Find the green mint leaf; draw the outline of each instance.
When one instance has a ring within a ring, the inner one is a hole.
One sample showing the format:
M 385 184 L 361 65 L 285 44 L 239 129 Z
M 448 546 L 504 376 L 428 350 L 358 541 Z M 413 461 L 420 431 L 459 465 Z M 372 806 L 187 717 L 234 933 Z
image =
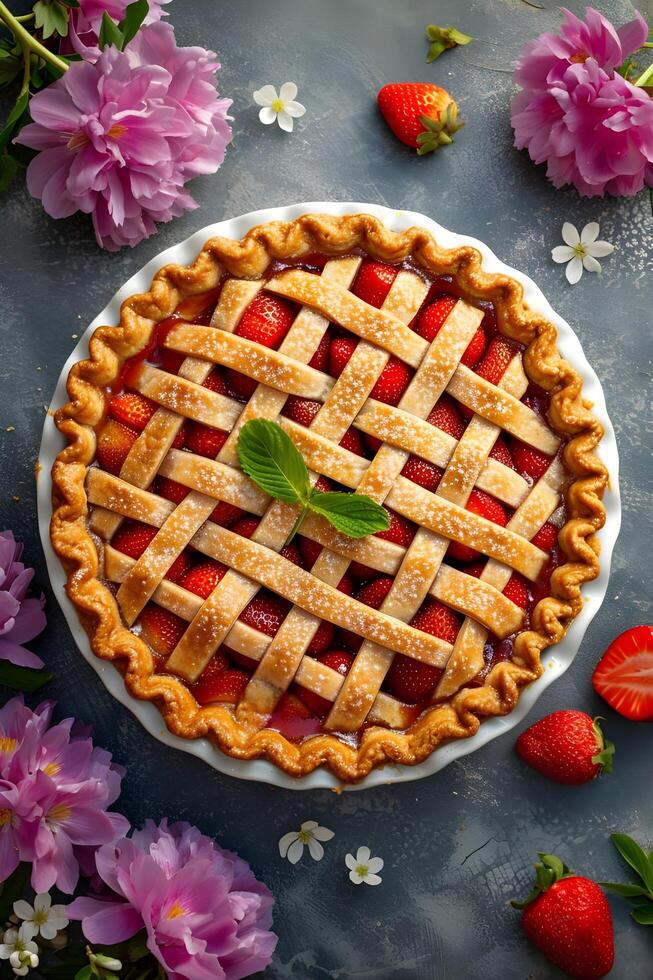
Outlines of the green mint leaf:
M 17 666 L 6 661 L 0 662 L 0 684 L 22 692 L 33 692 L 38 690 L 51 680 L 53 674 L 40 670 L 36 670 L 24 667 Z
M 653 894 L 653 868 L 647 854 L 634 839 L 625 834 L 617 834 L 611 834 L 611 840 L 623 858 L 635 871 L 641 879 L 648 893 Z
M 625 884 L 606 882 L 598 882 L 602 887 L 624 898 L 631 898 L 648 895 L 647 891 L 642 886 L 634 884 Z
M 123 20 L 120 22 L 119 27 L 124 36 L 123 48 L 133 39 L 147 15 L 149 11 L 149 7 L 148 0 L 136 0 L 127 6 Z
M 50 2 L 43 0 L 37 0 L 33 8 L 35 16 L 34 27 L 42 32 L 42 36 L 44 40 L 55 34 L 65 38 L 68 31 L 68 7 L 57 0 Z
M 389 518 L 386 510 L 368 496 L 354 493 L 322 492 L 314 490 L 308 502 L 308 508 L 326 518 L 339 532 L 353 538 L 361 538 L 379 531 L 383 531 L 389 528 Z
M 8 154 L 0 155 L 0 193 L 5 192 L 8 188 L 11 182 L 23 166 L 16 158 Z
M 237 450 L 241 467 L 246 474 L 262 489 L 273 497 L 287 503 L 307 503 L 311 491 L 308 470 L 303 458 L 286 432 L 277 424 L 265 419 L 253 419 L 244 424 L 240 432 L 237 445 Z
M 118 50 L 122 50 L 124 46 L 124 37 L 122 32 L 118 26 L 109 16 L 105 10 L 103 13 L 99 37 L 99 45 L 102 50 L 108 46 L 116 46 Z
M 646 925 L 653 925 L 653 904 L 649 904 L 635 909 L 631 914 L 633 919 L 639 924 Z
M 26 91 L 19 96 L 7 118 L 4 126 L 0 132 L 0 151 L 1 153 L 18 128 L 22 118 L 27 109 L 29 97 L 29 93 Z

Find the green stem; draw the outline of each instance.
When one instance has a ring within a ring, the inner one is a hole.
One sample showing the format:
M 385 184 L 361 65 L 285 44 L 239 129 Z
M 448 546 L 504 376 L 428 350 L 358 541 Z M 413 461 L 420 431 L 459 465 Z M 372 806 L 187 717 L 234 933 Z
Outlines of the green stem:
M 304 520 L 308 513 L 309 509 L 307 505 L 305 505 L 300 512 L 285 542 L 283 547 L 287 546 L 298 532 Z
M 35 16 L 34 12 L 32 12 L 24 15 L 16 16 L 16 20 L 22 23 L 32 20 Z
M 638 79 L 634 82 L 635 86 L 644 87 L 649 85 L 653 85 L 653 65 L 652 63 Z
M 19 96 L 22 96 L 25 92 L 29 92 L 29 86 L 31 70 L 31 57 L 30 50 L 21 38 L 20 43 L 22 51 L 24 64 L 23 79 Z
M 69 66 L 66 61 L 58 57 L 29 33 L 1 0 L 0 1 L 0 19 L 12 32 L 23 48 L 34 52 L 63 74 L 68 70 Z

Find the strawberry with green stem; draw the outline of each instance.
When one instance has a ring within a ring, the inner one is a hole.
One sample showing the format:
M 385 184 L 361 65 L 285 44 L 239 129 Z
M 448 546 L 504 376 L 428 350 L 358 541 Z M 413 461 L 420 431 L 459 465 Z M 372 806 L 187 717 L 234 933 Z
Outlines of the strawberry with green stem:
M 453 142 L 454 135 L 464 125 L 458 118 L 457 104 L 446 90 L 431 83 L 392 83 L 382 87 L 377 96 L 378 106 L 386 122 L 396 137 L 405 144 L 416 149 L 419 155 L 425 155 Z

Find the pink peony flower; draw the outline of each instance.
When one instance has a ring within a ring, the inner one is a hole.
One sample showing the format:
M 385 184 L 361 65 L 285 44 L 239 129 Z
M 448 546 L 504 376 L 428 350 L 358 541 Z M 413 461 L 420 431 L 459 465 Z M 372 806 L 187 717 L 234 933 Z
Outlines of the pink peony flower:
M 126 9 L 131 0 L 79 0 L 79 6 L 71 8 L 69 12 L 68 31 L 67 37 L 62 39 L 60 50 L 63 55 L 75 52 L 83 57 L 86 61 L 95 62 L 101 54 L 98 41 L 104 11 L 112 20 L 118 23 L 124 18 Z M 144 21 L 145 25 L 158 21 L 166 13 L 160 8 L 170 0 L 149 0 L 149 11 Z
M 43 608 L 46 600 L 42 594 L 40 598 L 25 598 L 30 583 L 34 575 L 34 570 L 26 567 L 19 561 L 24 547 L 16 542 L 11 531 L 2 531 L 0 535 L 0 660 L 6 660 L 16 665 L 37 668 L 43 667 L 43 662 L 34 654 L 21 645 L 28 642 L 41 633 L 47 623 Z
M 526 148 L 535 163 L 547 162 L 547 175 L 557 188 L 571 182 L 583 197 L 609 194 L 630 195 L 637 193 L 646 183 L 653 184 L 653 102 L 643 89 L 634 86 L 613 70 L 634 50 L 643 44 L 648 34 L 648 27 L 638 12 L 634 21 L 617 30 L 597 11 L 587 7 L 585 23 L 567 11 L 559 35 L 545 34 L 524 46 L 514 78 L 524 88 L 513 100 L 511 121 L 515 132 L 515 147 Z
M 100 848 L 96 856 L 97 870 L 103 881 L 115 895 L 115 900 L 86 897 L 77 898 L 67 909 L 68 918 L 82 921 L 82 929 L 89 942 L 108 945 L 129 939 L 142 929 L 146 930 L 148 948 L 162 966 L 170 980 L 238 980 L 267 967 L 278 939 L 270 930 L 273 899 L 266 886 L 256 880 L 246 862 L 233 853 L 223 850 L 189 824 L 179 823 L 169 826 L 165 819 L 158 827 L 150 822 L 132 837 Z
M 200 48 L 177 48 L 171 26 L 160 23 L 143 28 L 124 52 L 108 46 L 94 64 L 74 62 L 64 76 L 32 98 L 29 108 L 34 122 L 23 128 L 15 140 L 40 151 L 28 166 L 27 183 L 30 194 L 41 199 L 47 213 L 58 219 L 80 211 L 92 214 L 97 243 L 110 250 L 136 244 L 156 231 L 156 222 L 164 222 L 197 205 L 184 186 L 187 180 L 199 173 L 214 173 L 222 162 L 231 134 L 226 118 L 231 101 L 218 98 L 213 78 L 219 66 L 213 54 Z M 149 60 L 158 55 L 164 65 Z
M 55 885 L 65 892 L 73 893 L 79 874 L 78 849 L 112 842 L 126 833 L 129 824 L 120 814 L 106 811 L 119 795 L 121 771 L 112 765 L 110 755 L 101 749 L 94 748 L 90 739 L 75 736 L 71 718 L 49 728 L 52 704 L 44 703 L 32 713 L 18 696 L 8 703 L 0 713 L 0 827 L 0 881 L 6 880 L 20 861 L 32 862 L 32 885 L 37 893 L 47 892 Z

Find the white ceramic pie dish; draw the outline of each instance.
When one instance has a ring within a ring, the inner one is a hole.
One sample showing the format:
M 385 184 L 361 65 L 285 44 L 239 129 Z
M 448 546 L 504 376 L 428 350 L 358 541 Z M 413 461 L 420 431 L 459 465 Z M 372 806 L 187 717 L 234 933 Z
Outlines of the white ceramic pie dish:
M 158 254 L 117 291 L 105 308 L 90 324 L 62 368 L 50 407 L 54 411 L 67 401 L 65 384 L 72 363 L 88 356 L 88 342 L 97 325 L 118 322 L 120 305 L 130 294 L 146 291 L 158 268 L 172 262 L 190 264 L 208 238 L 218 235 L 239 239 L 253 226 L 275 220 L 292 220 L 305 213 L 318 212 L 340 215 L 363 212 L 375 215 L 394 231 L 402 231 L 414 224 L 427 228 L 445 248 L 471 244 L 482 253 L 484 270 L 509 274 L 523 285 L 526 304 L 552 321 L 557 328 L 559 350 L 583 376 L 584 392 L 606 431 L 598 452 L 610 472 L 610 484 L 605 496 L 606 525 L 599 535 L 601 546 L 601 572 L 598 578 L 584 587 L 585 604 L 563 640 L 546 653 L 544 675 L 523 691 L 517 707 L 507 716 L 485 720 L 476 736 L 439 747 L 427 760 L 413 767 L 386 766 L 372 771 L 362 782 L 343 787 L 352 790 L 423 778 L 437 772 L 452 761 L 470 753 L 521 722 L 545 688 L 569 668 L 591 621 L 598 610 L 607 590 L 612 552 L 621 522 L 618 476 L 619 461 L 613 428 L 609 418 L 601 385 L 571 327 L 553 310 L 537 286 L 526 275 L 502 263 L 485 244 L 475 239 L 452 233 L 421 213 L 392 210 L 378 205 L 359 203 L 314 202 L 253 212 L 203 228 L 184 241 Z M 219 771 L 238 778 L 264 782 L 288 789 L 339 788 L 342 783 L 329 772 L 318 770 L 300 779 L 291 777 L 266 760 L 240 761 L 227 756 L 205 739 L 189 741 L 169 733 L 155 704 L 135 700 L 127 691 L 120 673 L 112 664 L 95 657 L 75 609 L 65 594 L 65 573 L 51 546 L 49 531 L 51 508 L 51 466 L 63 443 L 50 411 L 46 416 L 39 457 L 40 466 L 37 493 L 39 527 L 52 587 L 81 653 L 99 675 L 108 691 L 134 714 L 149 733 L 164 744 L 197 756 Z

